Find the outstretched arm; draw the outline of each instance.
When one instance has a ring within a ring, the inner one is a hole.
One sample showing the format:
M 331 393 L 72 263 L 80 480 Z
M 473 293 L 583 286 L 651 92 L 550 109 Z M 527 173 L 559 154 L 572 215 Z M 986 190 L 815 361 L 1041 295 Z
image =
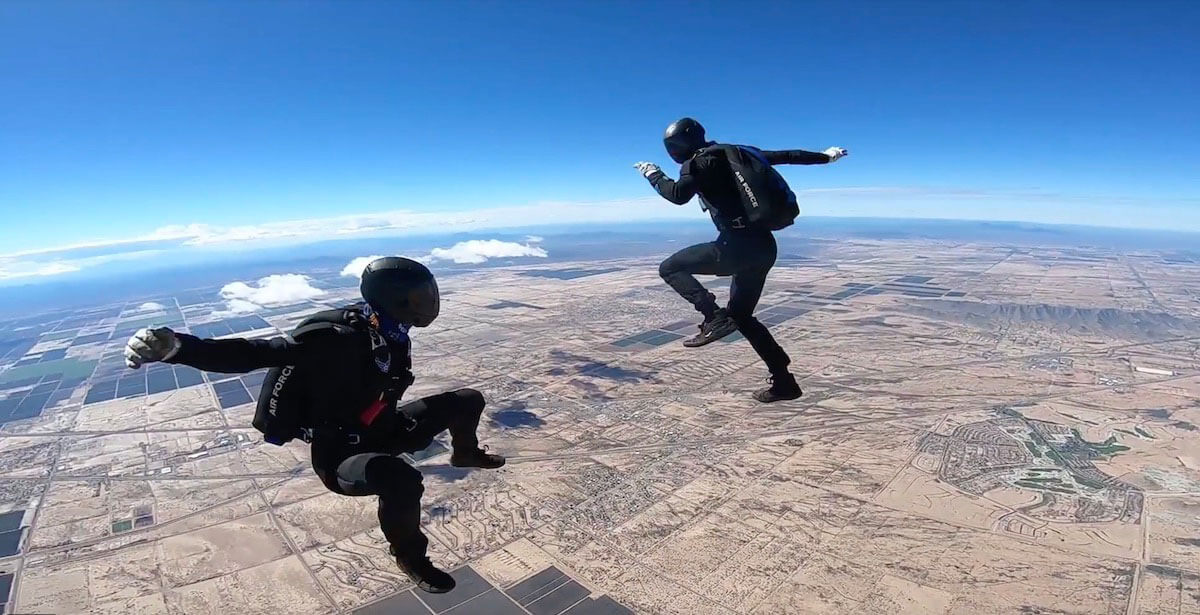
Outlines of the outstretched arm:
M 190 366 L 206 371 L 230 373 L 246 373 L 261 368 L 304 364 L 314 361 L 319 357 L 318 349 L 280 337 L 265 339 L 202 339 L 188 334 L 178 334 L 168 328 L 142 329 L 128 340 L 125 352 L 126 362 L 129 367 L 136 369 L 145 363 L 159 361 Z
M 678 205 L 684 205 L 698 193 L 697 181 L 689 174 L 682 174 L 678 180 L 673 180 L 660 171 L 657 175 L 649 179 L 650 183 L 661 196 L 667 200 Z
M 802 150 L 789 150 L 769 151 L 765 150 L 762 152 L 768 163 L 773 165 L 782 164 L 808 165 L 823 164 L 833 162 L 849 153 L 844 148 L 832 147 L 822 152 L 813 152 Z
M 696 179 L 690 172 L 691 165 L 684 165 L 679 180 L 672 180 L 655 164 L 644 162 L 640 162 L 634 165 L 646 178 L 659 194 L 667 200 L 678 205 L 684 205 L 693 198 L 699 190 Z
M 305 364 L 310 361 L 312 354 L 306 346 L 283 337 L 264 339 L 204 339 L 185 334 L 178 334 L 181 345 L 180 351 L 166 362 L 184 364 L 205 371 L 231 373 L 243 373 L 263 368 Z

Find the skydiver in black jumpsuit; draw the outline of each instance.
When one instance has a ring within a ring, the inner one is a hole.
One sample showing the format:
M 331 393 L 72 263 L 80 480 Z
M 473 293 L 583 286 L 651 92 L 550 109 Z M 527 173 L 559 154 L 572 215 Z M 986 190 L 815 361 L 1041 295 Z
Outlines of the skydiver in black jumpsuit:
M 475 432 L 486 402 L 481 392 L 463 388 L 402 404 L 396 404 L 412 381 L 409 327 L 427 327 L 440 312 L 437 284 L 427 268 L 411 260 L 391 257 L 372 261 L 363 273 L 361 288 L 365 302 L 345 309 L 349 326 L 337 334 L 315 335 L 300 342 L 283 337 L 268 339 L 203 339 L 162 328 L 141 330 L 130 339 L 125 354 L 130 368 L 154 361 L 183 364 L 210 372 L 243 373 L 263 368 L 290 366 L 283 373 L 302 380 L 288 384 L 288 388 L 298 386 L 312 423 L 306 438 L 311 441 L 312 465 L 328 490 L 347 496 L 377 495 L 379 524 L 401 569 L 423 590 L 438 593 L 454 588 L 454 579 L 434 566 L 426 555 L 428 540 L 420 529 L 422 474 L 397 455 L 426 448 L 437 434 L 448 429 L 452 440 L 451 464 L 458 467 L 499 468 L 505 460 L 481 449 Z M 268 396 L 271 380 L 262 394 Z
M 769 369 L 771 386 L 755 393 L 754 398 L 763 403 L 799 398 L 802 391 L 789 369 L 790 359 L 763 324 L 753 316 L 767 277 L 777 258 L 777 245 L 771 230 L 749 224 L 728 160 L 718 149 L 705 149 L 716 144 L 706 139 L 704 129 L 695 119 L 683 118 L 668 126 L 663 142 L 671 158 L 681 164 L 679 180 L 672 180 L 656 165 L 642 161 L 635 165 L 662 197 L 681 206 L 698 194 L 719 232 L 717 240 L 684 248 L 662 262 L 658 271 L 663 280 L 704 316 L 699 335 L 684 342 L 685 347 L 698 347 L 718 340 L 739 330 Z M 761 151 L 769 164 L 829 164 L 846 155 L 846 149 L 832 147 L 821 153 L 801 150 Z M 697 281 L 693 274 L 732 276 L 727 307 L 719 308 L 714 295 Z

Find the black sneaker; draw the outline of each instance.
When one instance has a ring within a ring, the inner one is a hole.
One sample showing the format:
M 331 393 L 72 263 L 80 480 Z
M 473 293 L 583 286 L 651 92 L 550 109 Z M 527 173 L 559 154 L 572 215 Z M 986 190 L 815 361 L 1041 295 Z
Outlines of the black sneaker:
M 706 320 L 699 325 L 700 331 L 695 337 L 685 340 L 682 345 L 690 348 L 702 346 L 716 341 L 737 331 L 737 326 L 724 309 L 716 311 L 712 318 Z
M 771 376 L 768 379 L 772 386 L 759 390 L 754 394 L 754 398 L 761 403 L 769 403 L 777 401 L 789 400 L 793 400 L 801 397 L 802 391 L 797 382 L 791 373 L 779 376 Z
M 456 585 L 455 580 L 447 573 L 435 567 L 426 555 L 419 558 L 410 558 L 397 555 L 394 547 L 389 546 L 389 551 L 396 561 L 401 570 L 423 591 L 431 593 L 445 593 L 451 591 Z
M 504 466 L 506 461 L 503 456 L 486 453 L 486 445 L 483 449 L 477 448 L 472 450 L 462 451 L 454 451 L 450 458 L 451 465 L 455 467 L 474 467 L 488 469 L 495 469 Z

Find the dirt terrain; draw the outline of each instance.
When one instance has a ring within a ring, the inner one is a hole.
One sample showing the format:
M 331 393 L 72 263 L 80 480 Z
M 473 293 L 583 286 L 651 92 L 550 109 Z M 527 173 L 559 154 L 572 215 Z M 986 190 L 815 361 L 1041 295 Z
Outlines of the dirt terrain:
M 656 260 L 640 259 L 497 268 L 445 278 L 442 316 L 433 327 L 414 332 L 415 397 L 451 387 L 476 386 L 489 399 L 481 440 L 511 460 L 500 472 L 451 469 L 443 442 L 419 462 L 426 477 L 425 520 L 433 561 L 479 579 L 478 596 L 506 598 L 528 613 L 523 582 L 542 574 L 576 593 L 559 612 L 717 613 L 1200 614 L 1200 266 L 1157 255 L 957 243 L 863 240 L 827 246 L 814 258 L 780 259 L 759 311 L 788 351 L 806 396 L 795 402 L 762 406 L 749 397 L 767 373 L 738 336 L 697 350 L 680 346 L 696 315 L 659 280 Z M 312 474 L 305 445 L 267 446 L 249 425 L 257 381 L 213 374 L 185 387 L 182 372 L 169 376 L 178 388 L 146 394 L 146 384 L 128 384 L 118 362 L 119 339 L 64 346 L 52 332 L 34 352 L 67 352 L 62 361 L 100 362 L 85 387 L 31 419 L 9 422 L 0 431 L 0 511 L 9 510 L 19 550 L 0 562 L 14 589 L 8 607 L 26 613 L 349 613 L 394 599 L 434 613 L 452 608 L 414 593 L 387 556 L 371 499 L 328 494 Z M 349 292 L 263 316 L 271 328 L 286 330 L 306 313 L 351 297 Z M 166 316 L 197 327 L 219 308 L 212 303 L 180 301 Z M 123 328 L 122 306 L 94 313 L 80 335 Z M 112 377 L 114 394 L 91 393 Z M 710 280 L 719 297 L 728 281 Z

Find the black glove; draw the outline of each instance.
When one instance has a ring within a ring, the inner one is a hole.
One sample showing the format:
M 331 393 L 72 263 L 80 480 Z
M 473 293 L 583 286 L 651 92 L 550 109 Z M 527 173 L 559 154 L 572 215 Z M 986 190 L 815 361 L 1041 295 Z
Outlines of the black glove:
M 393 377 L 391 386 L 389 387 L 388 394 L 394 395 L 393 399 L 397 401 L 401 399 L 403 395 L 407 390 L 415 381 L 415 377 L 410 370 L 406 370 L 402 375 Z

